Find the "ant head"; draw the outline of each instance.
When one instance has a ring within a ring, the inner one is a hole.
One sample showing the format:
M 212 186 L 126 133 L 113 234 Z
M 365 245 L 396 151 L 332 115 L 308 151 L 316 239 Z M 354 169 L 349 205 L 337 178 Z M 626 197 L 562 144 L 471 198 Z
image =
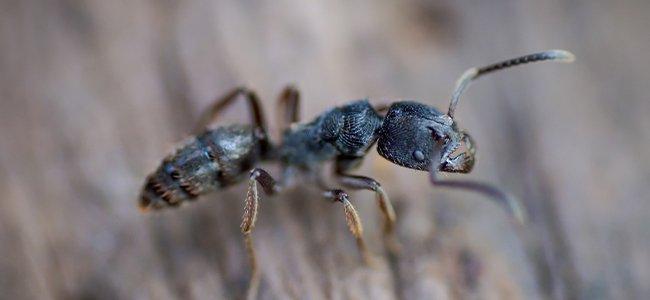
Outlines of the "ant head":
M 470 83 L 483 75 L 515 66 L 534 62 L 547 61 L 570 62 L 574 60 L 574 55 L 564 50 L 549 50 L 543 52 L 535 53 L 515 58 L 479 68 L 469 68 L 457 81 L 451 99 L 447 114 L 444 114 L 436 109 L 417 102 L 407 101 L 393 103 L 389 109 L 380 131 L 378 142 L 378 151 L 381 156 L 394 163 L 408 168 L 420 170 L 430 170 L 433 156 L 443 157 L 456 150 L 465 138 L 465 134 L 460 132 L 454 120 L 455 111 L 462 93 L 466 90 Z
M 390 161 L 401 166 L 418 170 L 428 171 L 431 165 L 431 159 L 444 148 L 460 143 L 462 136 L 452 118 L 432 107 L 420 103 L 409 101 L 392 103 L 386 115 L 380 131 L 377 150 L 380 155 Z

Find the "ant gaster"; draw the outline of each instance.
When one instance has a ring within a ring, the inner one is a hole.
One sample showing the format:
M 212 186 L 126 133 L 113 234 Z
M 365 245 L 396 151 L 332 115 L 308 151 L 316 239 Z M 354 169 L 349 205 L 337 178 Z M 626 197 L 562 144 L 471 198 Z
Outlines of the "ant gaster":
M 369 258 L 363 241 L 361 221 L 345 190 L 326 187 L 320 176 L 321 167 L 326 161 L 335 160 L 334 174 L 342 186 L 351 189 L 363 189 L 375 192 L 377 201 L 384 220 L 384 232 L 387 237 L 393 233 L 395 214 L 387 195 L 377 181 L 369 177 L 348 174 L 359 165 L 373 144 L 377 143 L 377 151 L 383 157 L 393 163 L 407 168 L 429 172 L 431 185 L 453 187 L 482 193 L 504 206 L 515 219 L 524 222 L 524 211 L 519 203 L 496 187 L 483 183 L 464 180 L 442 180 L 437 177 L 437 172 L 470 173 L 475 163 L 475 145 L 471 136 L 459 128 L 454 117 L 459 98 L 470 82 L 485 74 L 517 65 L 546 60 L 570 62 L 575 58 L 571 53 L 561 50 L 549 50 L 512 59 L 484 67 L 468 69 L 457 81 L 447 114 L 420 102 L 400 101 L 383 108 L 375 108 L 366 100 L 361 100 L 328 110 L 307 123 L 298 123 L 299 93 L 294 87 L 287 87 L 280 96 L 279 101 L 284 113 L 282 142 L 276 145 L 269 140 L 264 115 L 257 96 L 253 91 L 239 87 L 216 101 L 200 120 L 196 136 L 191 137 L 171 155 L 165 158 L 157 170 L 148 176 L 140 198 L 140 207 L 145 210 L 177 206 L 187 200 L 194 200 L 199 196 L 238 183 L 248 175 L 249 181 L 241 227 L 252 268 L 252 279 L 249 291 L 256 290 L 259 279 L 251 233 L 255 226 L 259 205 L 258 183 L 268 196 L 285 188 L 297 172 L 307 173 L 320 185 L 326 198 L 342 203 L 349 229 L 356 239 L 364 260 Z M 252 124 L 211 127 L 223 109 L 233 103 L 237 99 L 245 99 L 249 105 Z M 282 167 L 282 180 L 278 182 L 266 171 L 256 167 L 260 161 L 278 161 Z

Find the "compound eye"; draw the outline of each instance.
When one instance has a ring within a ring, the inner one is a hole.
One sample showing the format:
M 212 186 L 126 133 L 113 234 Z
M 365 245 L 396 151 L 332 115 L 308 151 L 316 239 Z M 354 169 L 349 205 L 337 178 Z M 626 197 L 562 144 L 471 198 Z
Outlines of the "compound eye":
M 416 161 L 420 162 L 425 160 L 425 157 L 422 151 L 418 150 L 416 150 L 413 152 L 413 156 Z

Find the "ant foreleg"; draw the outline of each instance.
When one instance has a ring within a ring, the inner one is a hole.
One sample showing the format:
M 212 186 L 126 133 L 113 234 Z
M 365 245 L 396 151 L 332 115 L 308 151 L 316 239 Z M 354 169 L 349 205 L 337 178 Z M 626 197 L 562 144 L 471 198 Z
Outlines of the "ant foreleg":
M 241 225 L 241 230 L 244 236 L 245 245 L 248 256 L 251 269 L 251 277 L 247 294 L 247 299 L 255 299 L 259 285 L 260 279 L 259 269 L 257 265 L 257 261 L 253 243 L 252 232 L 255 226 L 259 205 L 259 196 L 257 182 L 261 185 L 266 195 L 271 195 L 279 191 L 280 187 L 269 173 L 260 168 L 256 168 L 251 171 L 249 178 L 249 183 L 247 193 L 245 200 L 244 212 Z
M 435 186 L 441 186 L 462 189 L 481 193 L 485 195 L 507 209 L 511 216 L 512 216 L 521 224 L 525 223 L 526 217 L 525 211 L 522 205 L 519 201 L 495 186 L 485 183 L 466 180 L 440 180 L 437 175 L 439 171 L 445 171 L 449 170 L 444 168 L 446 161 L 441 159 L 440 151 L 438 151 L 438 155 L 434 155 L 431 167 L 429 171 L 431 184 Z M 456 172 L 463 172 L 467 173 L 469 171 L 462 169 L 452 169 Z M 460 161 L 459 161 L 456 166 L 470 166 Z M 469 159 L 474 160 L 473 155 L 465 157 Z M 447 165 L 447 169 L 451 166 Z
M 359 251 L 364 261 L 368 265 L 372 264 L 371 255 L 368 250 L 363 237 L 363 227 L 359 216 L 356 210 L 350 201 L 347 193 L 339 189 L 332 189 L 323 191 L 323 196 L 334 201 L 337 201 L 343 204 L 346 221 L 349 229 L 353 236 L 355 237 Z

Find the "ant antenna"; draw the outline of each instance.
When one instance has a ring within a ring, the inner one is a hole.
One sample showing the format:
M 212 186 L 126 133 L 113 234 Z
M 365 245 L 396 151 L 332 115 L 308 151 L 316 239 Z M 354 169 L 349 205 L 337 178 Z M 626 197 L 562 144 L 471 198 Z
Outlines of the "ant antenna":
M 459 100 L 460 96 L 466 89 L 472 81 L 485 74 L 516 66 L 518 65 L 548 60 L 553 61 L 569 63 L 575 61 L 575 56 L 570 52 L 563 50 L 549 50 L 541 52 L 522 56 L 479 68 L 473 68 L 466 70 L 456 82 L 455 88 L 451 98 L 449 109 L 447 115 L 453 119 L 454 113 Z

